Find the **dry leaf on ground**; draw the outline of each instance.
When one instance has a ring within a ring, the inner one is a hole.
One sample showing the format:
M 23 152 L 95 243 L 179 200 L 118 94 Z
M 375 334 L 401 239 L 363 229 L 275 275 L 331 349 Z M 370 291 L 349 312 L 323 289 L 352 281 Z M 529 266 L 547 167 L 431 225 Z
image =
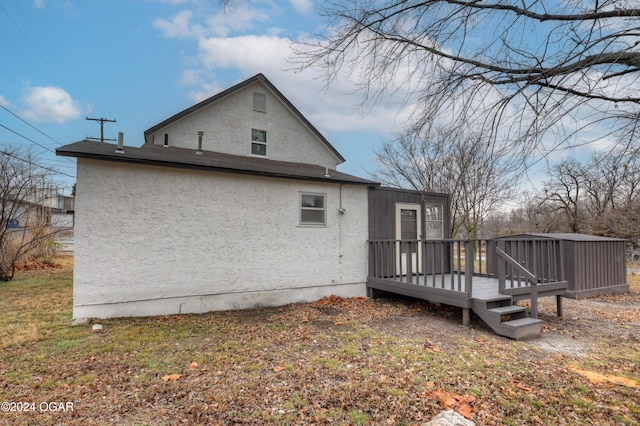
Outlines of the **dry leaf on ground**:
M 182 377 L 182 375 L 180 374 L 170 374 L 162 377 L 162 380 L 165 381 L 176 381 Z

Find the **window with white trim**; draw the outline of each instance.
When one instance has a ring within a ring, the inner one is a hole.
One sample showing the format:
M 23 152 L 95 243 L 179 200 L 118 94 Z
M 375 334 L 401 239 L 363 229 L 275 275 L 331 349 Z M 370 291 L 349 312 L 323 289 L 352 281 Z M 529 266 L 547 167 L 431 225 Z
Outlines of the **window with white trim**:
M 425 230 L 424 234 L 426 239 L 442 239 L 444 230 L 443 225 L 443 204 L 425 204 Z
M 251 154 L 254 155 L 267 156 L 267 132 L 264 130 L 252 129 L 251 134 Z
M 326 225 L 326 194 L 306 193 L 301 193 L 300 204 L 300 224 L 305 225 Z

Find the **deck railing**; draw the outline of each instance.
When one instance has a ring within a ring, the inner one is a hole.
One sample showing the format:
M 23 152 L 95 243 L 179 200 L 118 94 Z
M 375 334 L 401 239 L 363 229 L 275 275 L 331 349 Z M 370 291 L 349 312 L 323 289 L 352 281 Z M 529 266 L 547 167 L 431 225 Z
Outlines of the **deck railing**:
M 552 239 L 506 239 L 498 241 L 495 249 L 498 260 L 497 265 L 497 271 L 500 294 L 507 289 L 515 289 L 527 287 L 530 294 L 531 306 L 531 316 L 537 319 L 538 309 L 537 302 L 538 286 L 565 280 L 563 256 L 563 241 Z
M 480 242 L 472 240 L 376 240 L 370 242 L 370 271 L 369 275 L 378 278 L 389 278 L 412 284 L 422 284 L 430 287 L 466 293 L 471 297 L 472 291 L 472 283 L 471 278 L 478 266 L 474 266 L 475 261 L 467 261 L 466 254 L 475 252 Z M 480 262 L 478 270 L 487 272 L 485 262 Z M 470 258 L 475 260 L 475 255 Z
M 532 292 L 532 310 L 537 301 L 533 301 L 538 284 L 557 282 L 564 280 L 564 274 L 562 256 L 562 241 L 551 239 L 452 240 L 380 240 L 370 241 L 370 276 L 378 278 L 387 278 L 412 284 L 420 284 L 435 288 L 466 293 L 470 299 L 473 293 L 472 275 L 498 278 L 500 294 L 506 289 L 529 288 Z
M 498 254 L 504 261 L 496 265 L 505 264 L 505 278 L 501 283 L 500 291 L 506 288 L 516 288 L 528 286 L 534 281 L 539 284 L 556 282 L 564 280 L 563 241 L 552 239 L 505 239 L 497 241 L 496 253 L 503 252 L 503 255 Z M 506 261 L 504 254 L 508 255 L 514 262 Z M 527 272 L 522 271 L 523 267 Z

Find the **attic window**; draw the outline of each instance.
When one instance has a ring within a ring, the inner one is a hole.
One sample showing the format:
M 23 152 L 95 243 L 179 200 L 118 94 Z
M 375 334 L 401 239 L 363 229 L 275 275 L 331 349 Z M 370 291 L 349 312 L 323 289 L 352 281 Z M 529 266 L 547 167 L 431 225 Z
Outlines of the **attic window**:
M 301 198 L 300 225 L 326 225 L 326 194 L 302 193 Z
M 264 93 L 254 92 L 253 95 L 253 110 L 255 111 L 262 112 L 266 112 L 266 94 Z
M 254 155 L 266 156 L 267 147 L 266 145 L 267 139 L 265 130 L 252 129 L 252 133 L 251 138 L 252 141 L 251 146 L 251 154 Z

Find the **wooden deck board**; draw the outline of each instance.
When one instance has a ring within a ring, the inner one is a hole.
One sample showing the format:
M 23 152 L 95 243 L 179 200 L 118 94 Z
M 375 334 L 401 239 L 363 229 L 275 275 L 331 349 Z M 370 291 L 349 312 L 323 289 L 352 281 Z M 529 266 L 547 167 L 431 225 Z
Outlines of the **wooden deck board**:
M 411 296 L 440 303 L 449 303 L 442 299 L 453 299 L 452 306 L 468 307 L 471 299 L 490 300 L 514 294 L 519 299 L 527 298 L 530 293 L 529 287 L 521 287 L 506 291 L 500 295 L 498 279 L 484 276 L 472 276 L 472 294 L 470 299 L 467 295 L 464 275 L 438 274 L 434 275 L 414 275 L 410 281 L 405 276 L 399 277 L 377 278 L 369 277 L 369 287 Z M 539 297 L 562 294 L 566 286 L 566 281 L 538 286 Z

